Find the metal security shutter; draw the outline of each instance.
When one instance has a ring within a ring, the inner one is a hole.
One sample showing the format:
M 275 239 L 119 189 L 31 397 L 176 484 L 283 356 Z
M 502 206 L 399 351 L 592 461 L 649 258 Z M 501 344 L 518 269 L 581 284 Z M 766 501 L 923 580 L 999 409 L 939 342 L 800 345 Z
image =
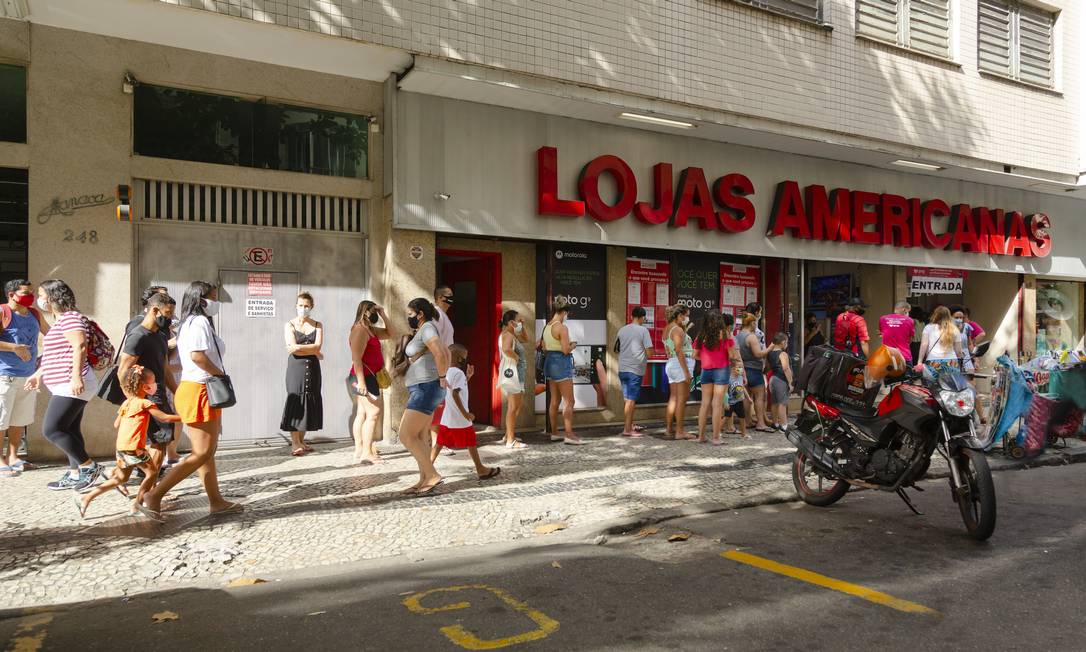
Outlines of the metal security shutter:
M 979 8 L 978 39 L 979 66 L 981 70 L 1035 84 L 1050 87 L 1054 85 L 1054 36 L 1055 14 L 1037 8 L 1006 0 L 980 0 Z
M 909 10 L 908 41 L 908 47 L 948 59 L 950 55 L 950 0 L 907 0 Z
M 736 0 L 741 3 L 776 11 L 815 21 L 821 20 L 822 16 L 821 10 L 822 0 Z
M 137 179 L 135 184 L 134 210 L 139 219 L 181 222 L 246 226 L 260 228 L 282 228 L 329 232 L 364 233 L 365 224 L 361 199 L 174 182 Z
M 900 11 L 899 0 L 857 0 L 857 33 L 866 36 L 891 43 L 900 44 L 901 40 L 899 36 L 899 21 Z
M 1051 13 L 1024 5 L 1018 5 L 1019 29 L 1019 76 L 1023 81 L 1048 86 L 1054 85 L 1053 42 L 1055 16 Z
M 1013 21 L 1010 5 L 1000 0 L 979 0 L 978 9 L 979 18 L 978 29 L 978 66 L 982 70 L 1006 76 L 1012 76 L 1014 70 L 1012 40 Z

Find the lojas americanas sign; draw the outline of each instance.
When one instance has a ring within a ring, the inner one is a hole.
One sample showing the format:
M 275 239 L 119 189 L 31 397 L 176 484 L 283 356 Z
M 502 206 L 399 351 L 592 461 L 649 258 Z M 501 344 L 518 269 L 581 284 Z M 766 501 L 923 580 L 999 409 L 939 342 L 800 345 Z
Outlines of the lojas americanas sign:
M 964 204 L 951 204 L 939 198 L 909 198 L 892 194 L 840 188 L 829 190 L 820 184 L 802 187 L 795 179 L 778 182 L 765 236 L 908 248 L 919 248 L 1027 258 L 1048 256 L 1051 251 L 1050 220 L 1048 215 Z M 631 217 L 645 225 L 684 229 L 695 225 L 699 230 L 735 233 L 751 230 L 758 219 L 752 197 L 757 191 L 748 176 L 733 172 L 718 177 L 710 184 L 703 168 L 689 167 L 681 170 L 676 183 L 672 163 L 660 162 L 653 166 L 651 179 L 653 201 L 638 201 L 638 179 L 628 164 L 615 155 L 600 155 L 582 166 L 578 179 L 576 200 L 558 197 L 559 164 L 557 148 L 544 146 L 537 150 L 537 213 L 542 216 L 573 218 L 588 217 L 604 223 Z M 600 179 L 605 175 L 612 177 L 616 191 L 610 202 L 601 196 Z

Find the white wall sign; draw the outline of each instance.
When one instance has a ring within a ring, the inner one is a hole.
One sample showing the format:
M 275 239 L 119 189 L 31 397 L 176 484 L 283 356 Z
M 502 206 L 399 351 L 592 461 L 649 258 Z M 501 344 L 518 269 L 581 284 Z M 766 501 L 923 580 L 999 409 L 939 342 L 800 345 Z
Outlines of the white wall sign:
M 954 278 L 936 277 L 914 276 L 910 278 L 908 290 L 910 296 L 945 294 L 963 294 L 963 277 L 958 277 Z
M 245 316 L 251 318 L 275 318 L 275 300 L 263 298 L 246 298 L 246 305 Z

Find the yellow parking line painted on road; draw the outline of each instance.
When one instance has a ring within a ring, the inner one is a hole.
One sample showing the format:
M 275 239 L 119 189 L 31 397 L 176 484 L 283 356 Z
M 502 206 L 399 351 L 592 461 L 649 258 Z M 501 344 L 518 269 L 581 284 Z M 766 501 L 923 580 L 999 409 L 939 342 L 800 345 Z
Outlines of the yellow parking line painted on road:
M 36 652 L 40 650 L 47 634 L 47 626 L 53 621 L 53 614 L 43 613 L 24 618 L 15 632 L 7 648 L 7 652 Z
M 502 589 L 481 584 L 475 584 L 431 589 L 408 596 L 403 603 L 411 612 L 422 615 L 428 615 L 471 608 L 471 603 L 467 601 L 453 603 L 432 607 L 423 606 L 420 600 L 434 594 L 447 593 L 458 593 L 462 591 L 485 591 L 491 593 L 515 611 L 526 616 L 537 625 L 537 629 L 498 639 L 482 639 L 459 624 L 442 627 L 438 630 L 449 640 L 460 647 L 471 650 L 492 650 L 543 639 L 559 629 L 560 623 L 521 601 Z
M 727 551 L 720 554 L 724 558 L 822 587 L 859 597 L 868 601 L 908 613 L 915 613 L 939 616 L 938 612 L 922 605 L 894 597 L 876 590 L 829 577 L 803 569 L 783 564 L 757 556 L 737 551 Z

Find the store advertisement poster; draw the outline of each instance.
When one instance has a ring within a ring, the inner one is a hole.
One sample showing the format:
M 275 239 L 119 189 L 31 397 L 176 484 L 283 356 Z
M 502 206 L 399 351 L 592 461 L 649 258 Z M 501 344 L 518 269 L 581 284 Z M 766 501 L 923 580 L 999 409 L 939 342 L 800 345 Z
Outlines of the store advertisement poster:
M 740 325 L 741 321 L 740 317 L 746 305 L 759 301 L 760 268 L 755 266 L 720 263 L 720 298 L 721 312 L 736 317 L 736 327 Z
M 646 311 L 646 320 L 644 325 L 651 334 L 655 355 L 649 359 L 666 360 L 661 337 L 663 328 L 666 324 L 666 311 L 670 303 L 670 265 L 669 261 L 627 258 L 627 296 L 626 317 L 628 323 L 632 318 L 632 310 L 637 307 L 643 307 Z
M 563 243 L 537 246 L 537 311 L 536 332 L 541 334 L 550 317 L 549 310 L 555 299 L 560 296 L 568 301 L 570 312 L 566 322 L 571 338 L 577 345 L 572 353 L 574 365 L 573 377 L 575 409 L 589 409 L 606 406 L 606 348 L 607 344 L 606 301 L 606 248 L 597 246 Z M 546 381 L 540 354 L 537 365 L 537 392 L 534 405 L 537 411 L 545 411 L 547 407 Z
M 627 261 L 627 290 L 626 311 L 627 323 L 632 317 L 632 310 L 639 306 L 646 309 L 645 327 L 649 329 L 653 344 L 654 354 L 649 360 L 642 382 L 642 387 L 637 404 L 648 405 L 667 403 L 668 398 L 668 387 L 665 371 L 666 353 L 663 346 L 662 333 L 667 322 L 666 311 L 671 302 L 671 264 L 667 260 L 631 257 Z
M 674 269 L 672 273 L 672 295 L 676 304 L 684 305 L 690 309 L 692 327 L 689 332 L 694 336 L 706 311 L 718 309 L 718 303 L 720 296 L 720 265 L 719 258 L 712 255 L 685 254 L 674 259 Z
M 852 276 L 848 273 L 839 275 L 819 276 L 811 277 L 809 282 L 808 303 L 808 309 L 823 309 L 829 312 L 836 308 L 842 308 L 852 295 Z

